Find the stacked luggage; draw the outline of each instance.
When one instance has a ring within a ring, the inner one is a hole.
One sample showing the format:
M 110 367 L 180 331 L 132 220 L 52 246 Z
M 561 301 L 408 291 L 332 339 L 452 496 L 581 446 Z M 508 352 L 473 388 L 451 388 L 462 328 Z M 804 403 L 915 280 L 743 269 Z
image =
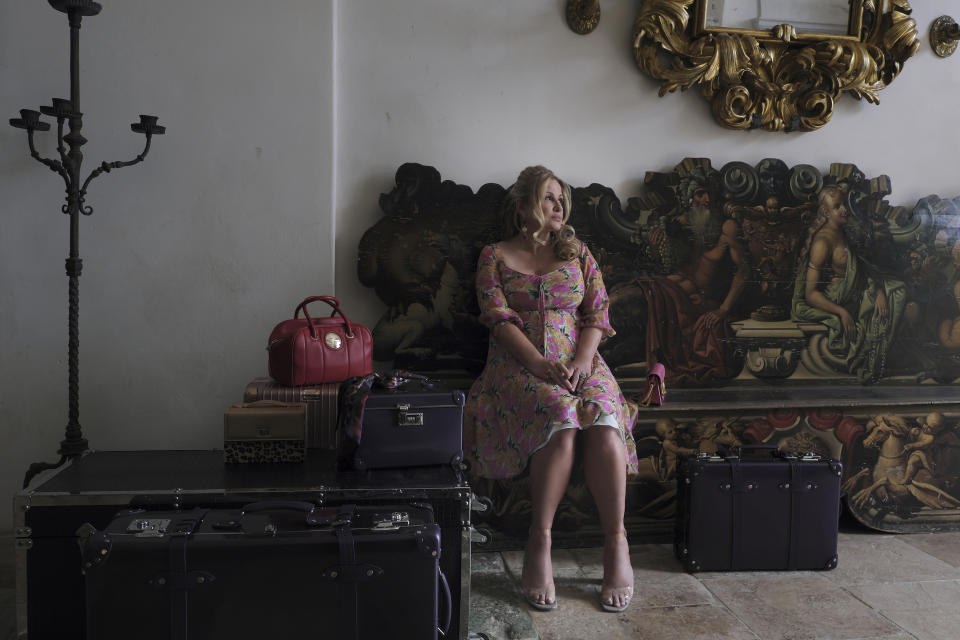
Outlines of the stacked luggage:
M 464 603 L 469 603 L 469 515 L 471 494 L 462 479 L 462 422 L 464 395 L 411 372 L 374 373 L 370 364 L 369 330 L 348 320 L 334 297 L 306 298 L 291 319 L 276 326 L 268 343 L 270 378 L 255 378 L 246 388 L 242 401 L 224 411 L 224 473 L 261 475 L 276 484 L 283 478 L 316 477 L 317 463 L 338 474 L 338 488 L 329 487 L 242 505 L 203 504 L 192 510 L 130 510 L 120 513 L 102 530 L 89 527 L 81 538 L 87 594 L 87 637 L 102 640 L 126 638 L 133 628 L 141 638 L 172 638 L 323 637 L 363 640 L 375 638 L 436 638 L 450 633 L 464 637 Z M 428 492 L 435 500 L 398 501 L 398 496 L 423 493 L 429 470 L 441 466 L 454 472 L 455 509 L 445 506 L 446 489 Z M 330 318 L 311 319 L 305 306 L 312 301 L 323 301 L 334 308 Z M 457 575 L 452 590 L 445 574 Z M 369 485 L 384 485 L 379 493 L 369 491 Z

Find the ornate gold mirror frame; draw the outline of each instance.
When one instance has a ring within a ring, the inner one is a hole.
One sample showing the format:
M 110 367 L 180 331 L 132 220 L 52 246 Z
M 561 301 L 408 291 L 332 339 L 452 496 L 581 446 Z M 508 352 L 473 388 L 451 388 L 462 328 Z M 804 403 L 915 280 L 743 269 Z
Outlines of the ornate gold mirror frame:
M 835 101 L 843 92 L 876 105 L 878 91 L 889 85 L 919 46 L 919 36 L 908 0 L 850 0 L 849 35 L 800 33 L 791 24 L 782 24 L 765 31 L 705 26 L 708 0 L 645 0 L 633 26 L 632 38 L 635 60 L 643 72 L 661 82 L 659 95 L 700 85 L 701 94 L 710 101 L 715 120 L 731 129 L 814 130 L 824 126 L 832 116 Z

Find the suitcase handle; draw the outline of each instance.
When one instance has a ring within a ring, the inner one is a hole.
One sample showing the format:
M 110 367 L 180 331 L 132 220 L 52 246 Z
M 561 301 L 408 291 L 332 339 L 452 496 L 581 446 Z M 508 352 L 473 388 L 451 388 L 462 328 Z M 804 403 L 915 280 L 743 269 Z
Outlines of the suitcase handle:
M 438 568 L 439 579 L 438 584 L 444 605 L 443 610 L 443 615 L 444 623 L 442 629 L 438 624 L 438 631 L 440 635 L 445 637 L 449 631 L 452 618 L 452 596 L 447 579 L 443 571 Z
M 718 445 L 718 452 L 725 458 L 735 458 L 742 459 L 747 456 L 769 454 L 774 457 L 778 456 L 779 449 L 777 445 L 771 444 L 744 444 L 733 448 L 723 445 Z
M 270 500 L 250 503 L 241 508 L 243 513 L 251 513 L 267 511 L 298 511 L 306 513 L 306 517 L 305 522 L 307 526 L 319 526 L 331 524 L 333 519 L 331 516 L 333 512 L 329 509 L 323 510 L 313 503 L 304 501 L 292 501 Z

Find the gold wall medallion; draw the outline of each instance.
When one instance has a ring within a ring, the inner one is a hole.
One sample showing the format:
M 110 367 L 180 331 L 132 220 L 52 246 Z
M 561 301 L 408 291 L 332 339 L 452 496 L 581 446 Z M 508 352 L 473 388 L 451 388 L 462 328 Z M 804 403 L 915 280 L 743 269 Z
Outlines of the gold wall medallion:
M 342 344 L 342 340 L 340 336 L 336 333 L 330 332 L 325 335 L 324 339 L 326 346 L 334 350 L 337 350 L 341 348 Z
M 567 0 L 566 8 L 565 12 L 568 26 L 576 33 L 583 35 L 590 33 L 597 27 L 600 17 L 600 12 L 599 0 Z
M 940 57 L 948 57 L 953 54 L 957 47 L 957 42 L 960 37 L 960 27 L 952 17 L 944 15 L 937 18 L 931 26 L 929 34 L 930 44 L 936 55 Z
M 739 130 L 761 128 L 773 131 L 814 130 L 823 127 L 832 117 L 835 101 L 844 93 L 874 104 L 879 102 L 877 93 L 891 83 L 919 46 L 919 37 L 908 0 L 851 0 L 847 33 L 817 33 L 789 24 L 750 28 L 720 26 L 714 19 L 719 0 L 645 0 L 635 21 L 632 34 L 634 57 L 641 71 L 660 82 L 659 96 L 699 85 L 702 95 L 710 101 L 714 118 L 724 127 Z

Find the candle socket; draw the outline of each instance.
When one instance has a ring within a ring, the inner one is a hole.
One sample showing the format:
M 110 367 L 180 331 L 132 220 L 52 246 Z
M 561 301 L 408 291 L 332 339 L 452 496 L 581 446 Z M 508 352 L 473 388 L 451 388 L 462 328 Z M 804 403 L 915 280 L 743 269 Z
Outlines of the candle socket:
M 157 124 L 158 118 L 157 116 L 147 115 L 140 115 L 140 122 L 131 124 L 131 128 L 134 132 L 152 135 L 161 135 L 165 133 L 165 127 Z
M 48 131 L 51 125 L 40 120 L 40 112 L 28 109 L 20 109 L 21 118 L 12 119 L 8 120 L 12 127 L 29 130 Z

